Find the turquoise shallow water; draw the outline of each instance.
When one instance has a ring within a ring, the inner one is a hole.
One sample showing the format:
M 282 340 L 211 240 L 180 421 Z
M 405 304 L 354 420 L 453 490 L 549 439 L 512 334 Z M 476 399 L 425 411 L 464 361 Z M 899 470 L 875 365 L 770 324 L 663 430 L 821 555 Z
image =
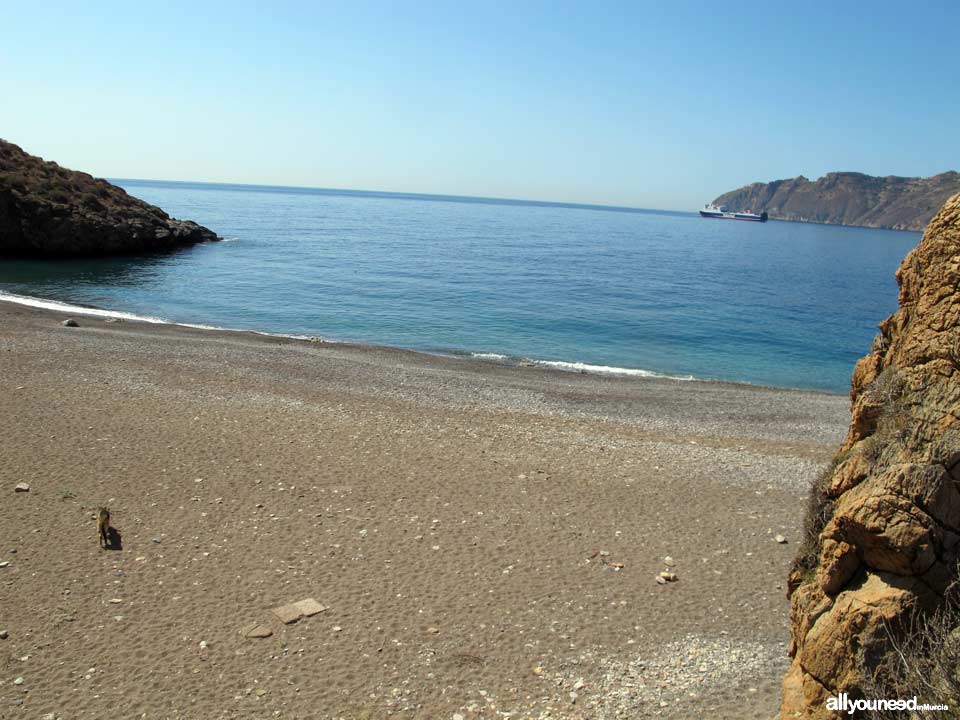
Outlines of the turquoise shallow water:
M 0 261 L 0 291 L 134 313 L 173 321 L 374 343 L 440 353 L 496 355 L 690 377 L 845 392 L 855 360 L 866 352 L 879 322 L 896 308 L 895 269 L 920 234 L 783 222 L 753 223 L 701 219 L 695 215 L 365 192 L 122 180 L 117 184 L 177 217 L 197 220 L 230 240 L 162 256 L 62 262 Z

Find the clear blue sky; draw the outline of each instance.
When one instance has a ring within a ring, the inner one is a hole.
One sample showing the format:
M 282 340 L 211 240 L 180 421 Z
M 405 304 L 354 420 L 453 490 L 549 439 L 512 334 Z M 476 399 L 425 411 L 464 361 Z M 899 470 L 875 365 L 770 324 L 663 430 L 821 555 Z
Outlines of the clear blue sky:
M 12 2 L 5 6 L 0 51 L 0 135 L 46 158 L 101 176 L 217 181 L 494 196 L 693 210 L 722 192 L 753 181 L 843 171 L 924 176 L 960 167 L 960 56 L 957 51 L 960 3 L 899 1 L 781 3 L 577 2 L 204 3 Z

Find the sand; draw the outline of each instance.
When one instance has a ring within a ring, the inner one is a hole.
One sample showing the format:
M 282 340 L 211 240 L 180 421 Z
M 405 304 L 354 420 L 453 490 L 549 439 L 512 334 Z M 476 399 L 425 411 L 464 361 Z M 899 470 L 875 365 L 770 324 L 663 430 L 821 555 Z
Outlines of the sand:
M 789 638 L 784 578 L 799 539 L 806 485 L 830 458 L 849 421 L 846 397 L 718 383 L 593 376 L 421 355 L 409 352 L 74 316 L 81 327 L 63 327 L 60 313 L 0 303 L 0 415 L 3 419 L 0 500 L 0 620 L 0 718 L 511 718 L 772 717 L 777 709 Z M 109 505 L 123 550 L 100 549 L 94 513 Z M 285 626 L 272 609 L 311 597 L 327 609 Z M 677 582 L 656 583 L 669 555 Z M 273 633 L 262 639 L 241 634 L 257 624 Z

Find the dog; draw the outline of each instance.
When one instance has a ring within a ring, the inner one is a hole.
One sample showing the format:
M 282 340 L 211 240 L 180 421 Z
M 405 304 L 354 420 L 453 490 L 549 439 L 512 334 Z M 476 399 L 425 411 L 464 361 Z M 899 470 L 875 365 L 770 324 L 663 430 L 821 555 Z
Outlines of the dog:
M 110 532 L 110 513 L 109 509 L 105 507 L 100 507 L 97 517 L 97 528 L 100 546 L 105 549 L 109 548 L 111 543 Z

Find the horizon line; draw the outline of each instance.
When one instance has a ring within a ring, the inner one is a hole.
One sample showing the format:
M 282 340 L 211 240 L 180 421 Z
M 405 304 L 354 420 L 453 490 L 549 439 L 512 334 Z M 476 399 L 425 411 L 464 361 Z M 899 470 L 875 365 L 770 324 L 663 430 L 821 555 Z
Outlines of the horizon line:
M 696 215 L 696 211 L 690 211 L 635 207 L 597 203 L 572 202 L 448 194 L 378 190 L 368 190 L 309 186 L 184 180 L 176 180 L 149 178 L 131 178 L 111 177 L 106 179 L 114 183 L 161 183 L 200 186 L 207 185 L 232 188 L 244 191 L 268 189 L 276 190 L 295 191 L 305 194 L 335 194 L 377 196 L 396 199 L 409 199 L 482 204 L 514 205 L 551 207 L 645 214 L 682 215 Z

